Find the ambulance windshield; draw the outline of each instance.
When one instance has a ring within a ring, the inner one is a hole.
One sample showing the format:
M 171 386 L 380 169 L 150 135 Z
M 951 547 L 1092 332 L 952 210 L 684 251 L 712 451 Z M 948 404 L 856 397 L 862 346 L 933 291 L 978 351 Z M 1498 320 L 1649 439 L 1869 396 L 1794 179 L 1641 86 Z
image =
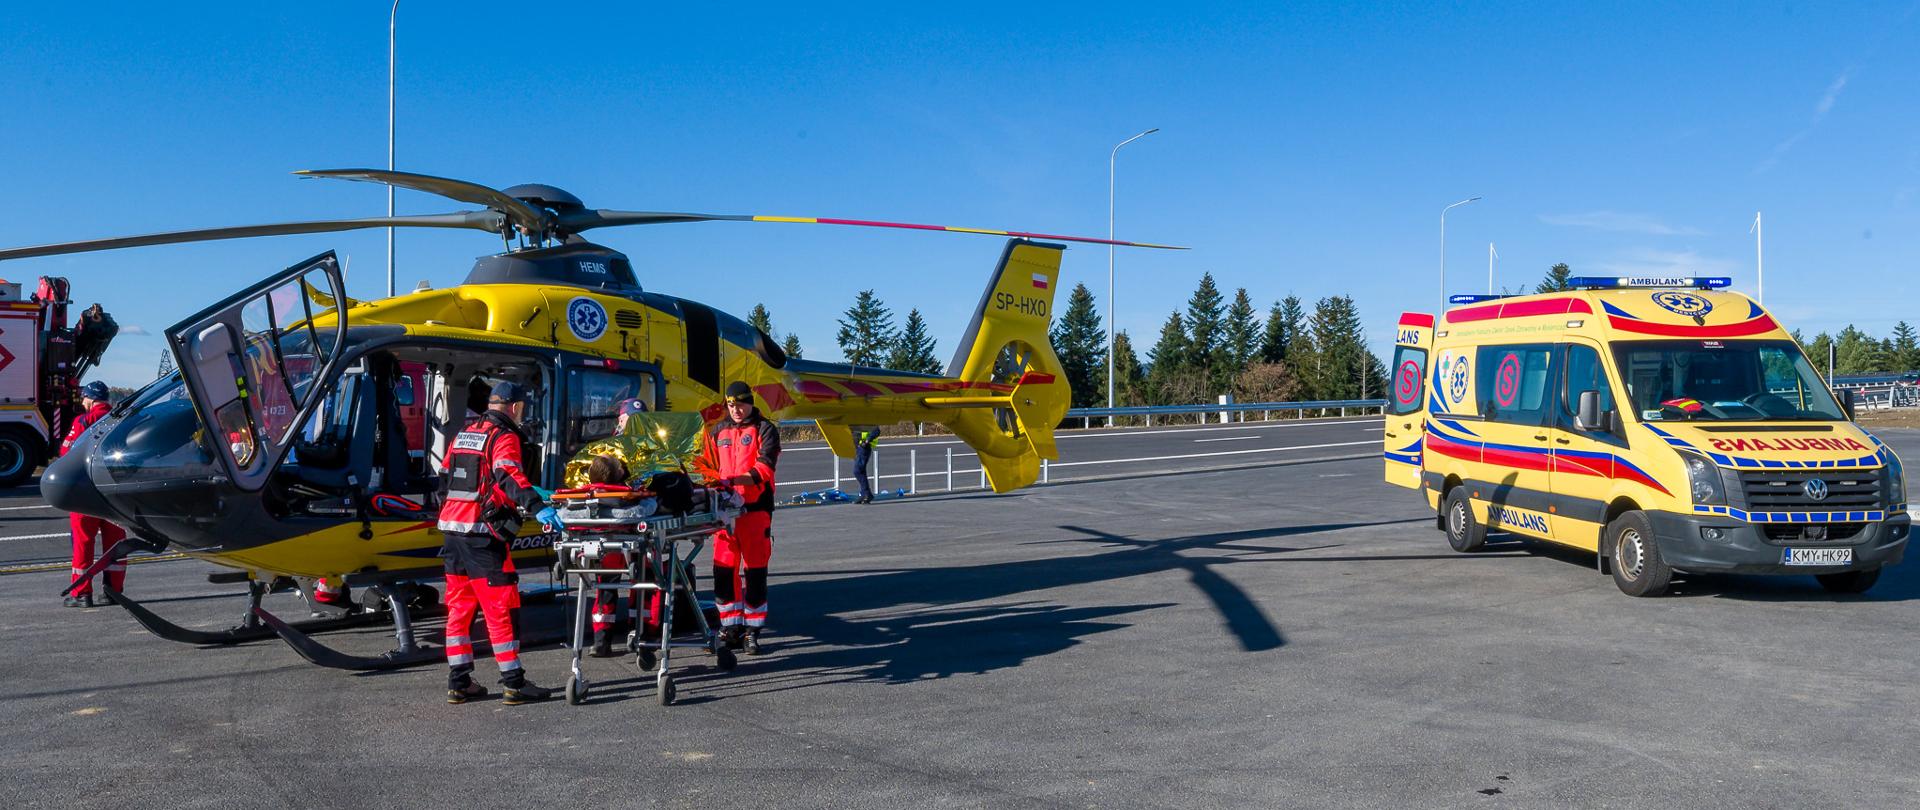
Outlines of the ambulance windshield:
M 1752 421 L 1793 420 L 1834 421 L 1846 419 L 1833 396 L 1795 343 L 1788 341 L 1687 341 L 1630 342 L 1616 344 L 1614 350 L 1632 408 L 1643 421 Z

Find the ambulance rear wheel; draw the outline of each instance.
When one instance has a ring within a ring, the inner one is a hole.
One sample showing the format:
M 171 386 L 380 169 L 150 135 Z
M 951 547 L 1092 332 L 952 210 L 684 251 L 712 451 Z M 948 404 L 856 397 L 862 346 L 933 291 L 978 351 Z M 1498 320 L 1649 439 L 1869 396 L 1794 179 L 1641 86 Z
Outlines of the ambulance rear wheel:
M 1449 492 L 1443 506 L 1444 528 L 1450 546 L 1457 552 L 1468 553 L 1477 551 L 1484 547 L 1487 529 L 1475 519 L 1466 487 L 1458 486 Z
M 1673 571 L 1660 554 L 1649 519 L 1643 512 L 1632 511 L 1621 515 L 1608 525 L 1606 550 L 1610 557 L 1613 578 L 1620 590 L 1630 596 L 1641 597 L 1657 596 L 1664 593 L 1670 583 Z
M 1815 575 L 1816 579 L 1827 592 L 1838 594 L 1860 594 L 1871 588 L 1878 580 L 1881 569 Z
M 45 444 L 36 434 L 20 425 L 0 425 L 0 487 L 12 487 L 23 483 L 30 478 L 33 472 L 46 455 Z

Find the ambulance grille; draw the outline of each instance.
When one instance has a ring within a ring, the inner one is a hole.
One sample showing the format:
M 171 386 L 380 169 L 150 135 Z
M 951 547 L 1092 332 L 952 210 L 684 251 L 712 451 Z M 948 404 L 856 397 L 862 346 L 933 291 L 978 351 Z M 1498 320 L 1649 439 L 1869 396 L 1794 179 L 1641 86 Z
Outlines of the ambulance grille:
M 1743 471 L 1740 476 L 1749 511 L 1844 511 L 1877 510 L 1883 508 L 1883 492 L 1882 473 L 1878 470 L 1765 470 L 1761 471 Z M 1816 478 L 1825 483 L 1828 494 L 1825 499 L 1815 500 L 1806 493 L 1806 482 Z
M 1772 523 L 1760 524 L 1767 542 L 1774 545 L 1788 545 L 1825 542 L 1838 543 L 1852 542 L 1863 531 L 1867 524 L 1855 522 L 1849 523 L 1807 524 L 1787 523 Z

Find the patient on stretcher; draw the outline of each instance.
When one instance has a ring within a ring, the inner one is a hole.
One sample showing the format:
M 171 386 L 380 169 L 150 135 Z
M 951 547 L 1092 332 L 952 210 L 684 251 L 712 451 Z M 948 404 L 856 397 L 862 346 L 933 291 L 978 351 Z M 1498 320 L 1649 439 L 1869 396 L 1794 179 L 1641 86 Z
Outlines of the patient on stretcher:
M 586 519 L 637 522 L 655 514 L 658 509 L 658 500 L 645 490 L 634 488 L 627 483 L 629 473 L 623 461 L 611 455 L 594 456 L 588 466 L 588 481 L 582 486 L 555 492 L 563 520 L 569 522 Z

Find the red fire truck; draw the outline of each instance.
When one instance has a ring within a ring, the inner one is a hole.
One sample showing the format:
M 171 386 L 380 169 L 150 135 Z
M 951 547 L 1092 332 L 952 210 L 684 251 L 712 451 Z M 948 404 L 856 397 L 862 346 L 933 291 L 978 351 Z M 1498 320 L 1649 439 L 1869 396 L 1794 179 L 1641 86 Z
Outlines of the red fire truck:
M 97 303 L 82 312 L 77 322 L 68 324 L 69 286 L 65 278 L 43 277 L 30 295 L 21 284 L 0 280 L 0 487 L 11 487 L 27 481 L 59 445 L 79 407 L 78 390 L 84 374 L 98 363 L 119 328 Z

